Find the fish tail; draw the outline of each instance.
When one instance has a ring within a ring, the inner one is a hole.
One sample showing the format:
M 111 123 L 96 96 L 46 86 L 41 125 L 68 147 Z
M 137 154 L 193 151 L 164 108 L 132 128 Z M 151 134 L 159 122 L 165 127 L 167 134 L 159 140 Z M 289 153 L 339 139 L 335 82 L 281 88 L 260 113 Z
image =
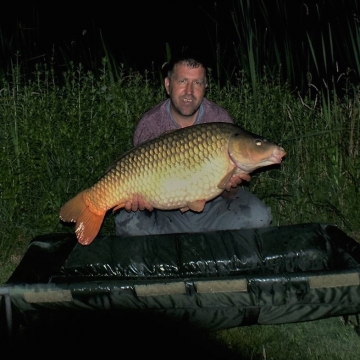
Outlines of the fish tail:
M 102 224 L 105 215 L 105 211 L 101 211 L 93 209 L 92 212 L 91 205 L 87 200 L 85 195 L 86 193 L 86 189 L 78 194 L 73 198 L 63 205 L 60 211 L 60 219 L 65 222 L 76 222 L 75 233 L 77 237 L 79 243 L 83 245 L 87 245 L 91 243 L 94 239 L 98 233 Z

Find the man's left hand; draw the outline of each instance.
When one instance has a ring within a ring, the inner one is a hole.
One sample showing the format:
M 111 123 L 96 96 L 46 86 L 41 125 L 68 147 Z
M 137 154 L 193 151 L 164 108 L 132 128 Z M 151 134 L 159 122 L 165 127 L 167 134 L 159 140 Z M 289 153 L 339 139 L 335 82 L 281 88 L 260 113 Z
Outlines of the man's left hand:
M 240 173 L 242 174 L 234 174 L 227 183 L 226 190 L 229 191 L 233 188 L 237 187 L 238 185 L 244 181 L 249 182 L 250 182 L 251 178 L 249 174 L 245 173 Z

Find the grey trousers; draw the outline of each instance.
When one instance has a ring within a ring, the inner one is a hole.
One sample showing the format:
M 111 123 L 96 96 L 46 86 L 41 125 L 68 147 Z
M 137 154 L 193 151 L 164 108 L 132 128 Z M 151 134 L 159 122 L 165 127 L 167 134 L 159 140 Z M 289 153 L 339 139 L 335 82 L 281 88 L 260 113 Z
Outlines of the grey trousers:
M 122 209 L 115 217 L 116 236 L 135 236 L 161 234 L 204 232 L 220 230 L 232 230 L 244 228 L 253 228 L 268 227 L 272 221 L 271 209 L 264 204 L 260 199 L 250 192 L 240 187 L 235 197 L 229 199 L 225 199 L 220 196 L 209 202 L 205 206 L 204 210 L 200 213 L 189 211 L 182 213 L 178 210 L 159 210 L 155 209 L 151 212 L 147 210 L 132 212 L 128 212 Z

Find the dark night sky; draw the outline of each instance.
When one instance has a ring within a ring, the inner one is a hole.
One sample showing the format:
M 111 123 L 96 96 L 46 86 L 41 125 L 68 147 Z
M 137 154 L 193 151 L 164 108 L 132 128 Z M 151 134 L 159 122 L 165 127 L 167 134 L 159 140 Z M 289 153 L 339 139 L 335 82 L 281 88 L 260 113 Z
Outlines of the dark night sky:
M 41 51 L 55 47 L 69 47 L 72 41 L 79 42 L 93 46 L 93 36 L 99 40 L 100 29 L 107 47 L 116 58 L 120 60 L 124 58 L 129 62 L 140 64 L 149 64 L 153 61 L 162 63 L 165 59 L 165 44 L 169 43 L 172 50 L 177 50 L 185 46 L 192 48 L 200 49 L 209 54 L 214 54 L 212 47 L 215 43 L 215 23 L 210 17 L 231 19 L 230 14 L 233 4 L 232 0 L 221 0 L 216 6 L 214 1 L 195 0 L 169 1 L 162 0 L 152 1 L 146 0 L 114 1 L 34 1 L 7 1 L 8 5 L 1 10 L 0 17 L 0 28 L 4 36 L 9 37 L 19 23 L 25 29 L 23 33 L 31 33 Z M 230 25 L 230 20 L 224 23 Z M 82 35 L 85 29 L 87 34 Z
M 199 51 L 210 67 L 214 68 L 216 45 L 220 44 L 220 63 L 224 68 L 219 71 L 220 76 L 231 73 L 239 64 L 238 59 L 244 60 L 240 66 L 246 67 L 246 44 L 243 52 L 234 48 L 240 44 L 235 30 L 251 19 L 253 28 L 259 35 L 255 42 L 255 51 L 259 53 L 257 65 L 261 68 L 265 66 L 272 67 L 280 55 L 282 63 L 286 64 L 288 51 L 291 49 L 296 70 L 290 69 L 295 78 L 291 80 L 303 87 L 305 83 L 301 74 L 309 68 L 318 83 L 323 78 L 331 77 L 334 66 L 332 59 L 326 59 L 332 67 L 328 74 L 325 66 L 319 65 L 319 75 L 313 64 L 308 64 L 311 56 L 307 48 L 309 35 L 318 61 L 323 60 L 323 33 L 325 42 L 329 44 L 328 31 L 331 24 L 334 57 L 340 72 L 355 66 L 353 56 L 349 56 L 344 50 L 344 45 L 349 38 L 346 24 L 354 18 L 358 21 L 360 17 L 355 0 L 338 1 L 334 0 L 269 0 L 264 2 L 255 0 L 183 0 L 179 1 L 167 0 L 105 0 L 71 1 L 7 0 L 2 3 L 0 14 L 0 68 L 6 68 L 10 58 L 14 61 L 16 48 L 23 44 L 22 60 L 30 67 L 45 57 L 48 62 L 54 48 L 56 54 L 66 54 L 68 60 L 73 60 L 75 64 L 81 62 L 86 65 L 87 57 L 91 53 L 90 65 L 97 64 L 103 55 L 100 31 L 106 47 L 114 57 L 117 64 L 125 63 L 126 67 L 139 70 L 152 69 L 152 62 L 157 70 L 166 60 L 166 44 L 170 45 L 172 55 L 185 47 Z M 245 18 L 234 24 L 231 13 L 242 14 L 239 9 L 242 4 L 244 8 Z M 64 58 L 58 55 L 55 61 L 60 70 L 66 64 Z M 246 42 L 243 37 L 240 41 L 243 46 Z M 282 73 L 287 76 L 285 66 Z

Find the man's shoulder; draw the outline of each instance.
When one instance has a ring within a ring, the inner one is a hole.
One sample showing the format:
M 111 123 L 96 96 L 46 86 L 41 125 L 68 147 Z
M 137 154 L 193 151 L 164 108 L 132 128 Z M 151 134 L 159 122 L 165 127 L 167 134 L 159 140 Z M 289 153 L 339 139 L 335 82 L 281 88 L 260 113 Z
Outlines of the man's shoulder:
M 142 118 L 151 118 L 154 116 L 158 117 L 162 115 L 165 116 L 167 113 L 166 105 L 168 101 L 169 100 L 164 100 L 143 114 Z
M 232 123 L 232 119 L 230 115 L 224 108 L 210 100 L 204 97 L 203 102 L 204 111 L 206 115 L 207 118 L 209 116 L 219 118 L 221 122 L 222 121 L 226 120 Z
M 169 115 L 167 109 L 167 100 L 166 100 L 156 105 L 150 110 L 143 114 L 135 129 L 133 138 L 133 142 L 135 146 L 145 141 L 156 137 L 166 131 L 171 130 L 171 123 L 169 120 Z
M 203 99 L 203 104 L 204 108 L 210 110 L 218 112 L 223 112 L 227 113 L 227 112 L 224 108 L 212 101 L 206 98 Z

